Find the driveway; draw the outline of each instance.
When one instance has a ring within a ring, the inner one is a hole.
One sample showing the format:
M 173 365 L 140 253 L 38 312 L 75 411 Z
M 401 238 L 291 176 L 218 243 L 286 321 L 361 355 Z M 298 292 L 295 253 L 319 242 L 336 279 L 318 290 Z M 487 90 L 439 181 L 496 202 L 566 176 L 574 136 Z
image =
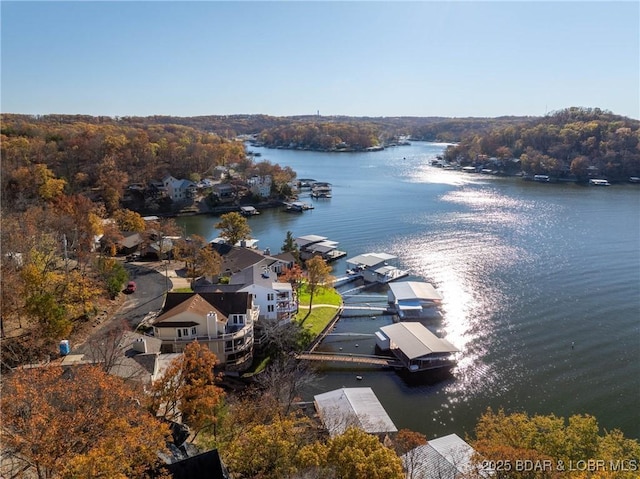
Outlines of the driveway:
M 124 323 L 133 331 L 142 323 L 156 316 L 163 306 L 165 292 L 173 288 L 172 274 L 178 275 L 171 269 L 164 270 L 161 263 L 132 262 L 123 264 L 129 275 L 129 279 L 136 282 L 136 291 L 129 294 L 122 292 L 124 300 L 118 309 L 112 314 L 101 321 L 99 325 L 94 326 L 86 338 L 75 344 L 71 344 L 72 354 L 90 354 L 89 348 L 92 340 L 102 336 L 110 330 Z
M 159 312 L 163 305 L 165 292 L 173 288 L 173 284 L 169 276 L 166 272 L 159 269 L 160 264 L 154 263 L 141 263 L 125 263 L 124 265 L 129 275 L 129 279 L 136 282 L 137 287 L 134 293 L 128 294 L 124 303 L 116 315 L 114 319 L 124 319 L 133 330 L 140 325 L 149 313 Z

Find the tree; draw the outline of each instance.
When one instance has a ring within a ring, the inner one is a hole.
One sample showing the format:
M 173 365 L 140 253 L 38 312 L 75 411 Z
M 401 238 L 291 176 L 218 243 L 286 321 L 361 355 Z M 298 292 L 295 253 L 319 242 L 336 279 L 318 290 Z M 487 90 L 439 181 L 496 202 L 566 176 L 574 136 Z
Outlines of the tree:
M 309 432 L 312 428 L 309 418 L 292 416 L 280 417 L 276 416 L 270 423 L 254 423 L 250 425 L 230 441 L 223 450 L 223 459 L 229 469 L 234 472 L 234 477 L 250 479 L 258 478 L 263 479 L 277 479 L 291 477 L 298 471 L 297 458 L 298 452 L 310 442 Z
M 314 256 L 306 261 L 306 286 L 310 294 L 309 309 L 303 321 L 310 315 L 315 292 L 322 288 L 331 286 L 333 278 L 330 274 L 332 268 L 325 261 L 321 256 Z
M 98 259 L 96 268 L 103 280 L 107 291 L 111 298 L 114 299 L 122 289 L 124 283 L 128 278 L 128 274 L 127 272 L 120 262 L 112 258 L 105 258 L 103 257 Z
M 4 379 L 1 407 L 0 437 L 3 445 L 3 477 L 34 476 L 41 478 L 66 477 L 91 477 L 138 478 L 149 477 L 149 471 L 159 465 L 158 452 L 165 451 L 165 439 L 168 433 L 167 427 L 137 405 L 133 391 L 119 378 L 108 375 L 96 366 L 82 366 L 66 369 L 56 366 L 17 370 Z
M 295 401 L 299 401 L 302 390 L 315 382 L 317 377 L 315 372 L 307 362 L 298 361 L 295 357 L 287 355 L 278 358 L 269 365 L 265 371 L 258 375 L 257 382 L 264 395 L 268 395 L 275 398 L 280 407 L 280 409 L 285 416 L 289 414 Z
M 117 323 L 113 326 L 102 332 L 97 336 L 92 337 L 88 342 L 89 353 L 87 355 L 94 364 L 102 369 L 106 373 L 111 374 L 122 371 L 117 371 L 120 366 L 123 365 L 127 350 L 131 344 L 126 344 L 126 333 L 131 330 L 123 320 Z M 125 376 L 117 374 L 125 380 L 138 379 L 132 375 Z
M 640 445 L 637 441 L 624 438 L 621 432 L 616 430 L 600 435 L 596 418 L 588 415 L 572 415 L 567 422 L 564 418 L 553 415 L 540 415 L 530 416 L 525 413 L 506 414 L 502 409 L 495 413 L 489 408 L 480 418 L 476 427 L 476 441 L 472 444 L 484 460 L 497 461 L 514 464 L 516 460 L 549 461 L 553 464 L 566 464 L 592 460 L 614 460 L 622 458 L 640 465 Z M 518 471 L 510 470 L 496 475 L 497 478 L 530 478 L 581 477 L 580 471 L 570 472 L 545 471 L 533 476 L 530 471 Z M 637 471 L 615 471 L 615 478 L 637 477 Z M 623 451 L 622 456 L 615 456 Z
M 139 213 L 126 209 L 118 209 L 113 213 L 113 217 L 120 231 L 129 232 L 136 232 L 141 233 L 145 231 L 146 227 L 145 221 Z
M 234 245 L 242 240 L 250 238 L 251 232 L 247 219 L 237 212 L 229 212 L 231 213 L 224 214 L 220 216 L 220 221 L 214 225 L 214 227 L 221 230 L 220 236 L 227 241 L 230 245 Z
M 171 421 L 182 421 L 191 428 L 194 440 L 203 430 L 210 430 L 215 434 L 215 427 L 218 421 L 219 409 L 223 403 L 224 391 L 215 384 L 220 380 L 213 371 L 217 361 L 216 355 L 205 346 L 196 341 L 187 345 L 182 355 L 178 359 L 173 360 L 161 378 L 153 383 L 151 389 L 149 407 L 152 412 Z
M 404 466 L 407 471 L 407 479 L 420 479 L 416 474 L 416 469 L 420 462 L 420 456 L 415 449 L 423 445 L 427 444 L 426 436 L 420 433 L 406 429 L 400 429 L 396 435 L 393 442 L 393 446 L 396 453 L 400 458 L 406 454 Z
M 328 440 L 326 444 L 315 443 L 302 449 L 298 456 L 301 466 L 322 471 L 322 477 L 333 477 L 337 479 L 405 479 L 401 460 L 392 449 L 385 447 L 378 438 L 355 427 L 349 427 L 344 433 Z
M 297 263 L 300 259 L 299 254 L 299 249 L 291 231 L 287 231 L 285 239 L 281 248 L 282 253 L 291 252 L 294 257 Z
M 301 267 L 298 263 L 294 263 L 291 267 L 284 267 L 280 276 L 280 281 L 287 282 L 291 285 L 294 291 L 297 295 L 303 279 L 304 275 L 303 271 Z
M 215 251 L 211 249 L 203 237 L 197 235 L 193 235 L 186 240 L 179 241 L 175 250 L 177 258 L 185 262 L 187 272 L 187 276 L 191 278 L 193 282 L 197 278 L 201 276 L 217 276 L 220 272 L 222 261 L 221 256 Z

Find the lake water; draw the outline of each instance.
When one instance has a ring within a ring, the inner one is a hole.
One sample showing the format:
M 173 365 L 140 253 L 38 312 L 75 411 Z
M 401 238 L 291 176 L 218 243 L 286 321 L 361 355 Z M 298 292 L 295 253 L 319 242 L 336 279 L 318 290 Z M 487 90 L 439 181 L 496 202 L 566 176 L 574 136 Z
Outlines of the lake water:
M 313 202 L 315 209 L 297 215 L 272 209 L 249 219 L 253 237 L 259 239 L 259 247 L 279 251 L 288 230 L 296 236 L 315 234 L 337 241 L 350 257 L 367 252 L 387 252 L 398 256 L 398 265 L 413 272 L 409 278 L 432 282 L 444 296 L 442 321 L 428 323 L 463 351 L 452 377 L 417 384 L 390 370 L 333 368 L 324 369 L 319 384 L 305 397 L 339 387 L 372 387 L 398 428 L 408 428 L 424 433 L 429 438 L 454 432 L 461 436 L 471 433 L 479 415 L 488 407 L 564 416 L 582 413 L 596 415 L 602 428 L 620 428 L 628 437 L 640 437 L 640 186 L 628 184 L 605 187 L 545 184 L 438 169 L 428 164 L 446 145 L 417 142 L 413 145 L 387 149 L 380 152 L 338 154 L 249 148 L 262 154 L 261 159 L 293 168 L 300 177 L 333 183 L 333 199 L 318 200 L 302 197 L 302 201 Z M 373 354 L 375 343 L 371 334 L 392 320 L 387 316 L 341 318 L 336 333 L 360 333 L 364 336 L 332 335 L 321 345 L 322 349 Z M 216 238 L 215 217 L 200 216 L 179 219 L 189 234 L 197 233 L 208 239 Z M 383 300 L 384 288 L 347 301 L 376 302 Z M 343 276 L 347 266 L 344 259 L 333 264 L 335 276 Z

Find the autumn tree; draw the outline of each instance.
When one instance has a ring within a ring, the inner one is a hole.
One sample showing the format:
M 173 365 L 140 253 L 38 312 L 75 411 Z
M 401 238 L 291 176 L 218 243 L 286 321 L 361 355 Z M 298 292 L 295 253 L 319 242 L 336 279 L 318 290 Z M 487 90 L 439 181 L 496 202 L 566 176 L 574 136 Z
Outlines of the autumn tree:
M 234 245 L 242 240 L 250 238 L 251 232 L 247 219 L 237 212 L 229 212 L 231 213 L 224 214 L 220 216 L 220 221 L 213 226 L 221 231 L 220 235 L 229 245 Z
M 120 231 L 127 232 L 136 232 L 141 233 L 145 231 L 146 227 L 145 221 L 139 213 L 126 209 L 117 209 L 112 216 Z
M 471 445 L 487 460 L 514 461 L 520 459 L 550 461 L 555 465 L 560 461 L 565 464 L 598 459 L 609 461 L 623 458 L 640 464 L 640 445 L 637 441 L 625 438 L 620 431 L 614 430 L 601 435 L 597 421 L 592 415 L 573 415 L 568 420 L 554 415 L 538 415 L 530 416 L 525 413 L 506 414 L 503 410 L 495 412 L 489 408 L 480 418 L 476 427 L 476 441 Z M 521 478 L 566 477 L 566 471 L 560 477 L 548 470 L 535 476 L 527 475 L 526 471 L 519 475 L 514 471 L 502 471 L 503 475 L 499 474 L 495 477 Z M 616 471 L 615 477 L 626 478 L 636 477 L 637 471 L 621 471 Z M 615 457 L 620 453 L 624 455 Z M 567 477 L 575 477 L 571 474 Z
M 193 440 L 204 430 L 211 432 L 215 435 L 215 431 L 224 397 L 224 392 L 217 384 L 219 380 L 214 371 L 217 360 L 216 355 L 209 350 L 207 346 L 194 341 L 186 346 L 183 354 L 172 362 L 162 376 L 152 384 L 150 394 L 149 407 L 152 412 L 168 420 L 183 422 L 190 427 Z
M 119 209 L 121 197 L 128 180 L 128 174 L 118 167 L 115 156 L 109 155 L 104 157 L 97 167 L 98 175 L 96 184 L 100 188 L 107 213 L 111 214 Z
M 290 415 L 283 417 L 276 416 L 270 423 L 260 423 L 256 422 L 249 425 L 222 449 L 224 462 L 230 470 L 234 472 L 234 477 L 241 479 L 277 479 L 291 477 L 298 471 L 297 454 L 314 439 L 313 429 L 309 419 L 301 416 Z
M 405 479 L 401 460 L 393 450 L 384 446 L 376 436 L 367 433 L 356 427 L 349 427 L 343 434 L 333 437 L 325 443 L 315 443 L 304 448 L 298 453 L 298 460 L 301 466 L 321 474 L 317 477 L 331 477 L 337 479 Z
M 292 288 L 296 295 L 297 295 L 303 279 L 304 277 L 304 273 L 301 267 L 298 263 L 294 263 L 291 267 L 284 267 L 279 277 L 279 280 L 291 284 Z
M 2 476 L 7 477 L 71 478 L 82 477 L 140 478 L 150 477 L 150 471 L 159 465 L 158 452 L 164 451 L 168 428 L 136 404 L 134 392 L 126 386 L 120 378 L 108 375 L 99 368 L 92 366 L 82 366 L 66 369 L 56 366 L 18 370 L 4 378 L 1 406 L 0 436 L 3 446 Z
M 222 261 L 221 256 L 209 246 L 205 239 L 198 235 L 191 235 L 188 239 L 179 241 L 174 251 L 178 260 L 184 261 L 187 272 L 187 276 L 191 278 L 193 282 L 197 278 L 203 276 L 217 276 L 220 272 Z
M 38 195 L 43 201 L 50 201 L 62 195 L 67 182 L 63 179 L 56 178 L 54 173 L 44 164 L 37 164 L 32 173 L 37 187 Z
M 306 287 L 310 295 L 309 304 L 309 309 L 304 319 L 305 319 L 310 315 L 313 303 L 314 294 L 319 290 L 326 287 L 330 287 L 333 282 L 333 278 L 330 273 L 332 269 L 322 257 L 316 255 L 305 262 L 306 270 Z

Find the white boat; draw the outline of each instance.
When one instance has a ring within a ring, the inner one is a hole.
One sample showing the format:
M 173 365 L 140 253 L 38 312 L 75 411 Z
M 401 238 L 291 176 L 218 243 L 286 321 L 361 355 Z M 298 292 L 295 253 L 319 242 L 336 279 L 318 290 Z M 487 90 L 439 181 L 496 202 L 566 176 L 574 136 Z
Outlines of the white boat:
M 591 185 L 600 186 L 610 186 L 610 183 L 605 179 L 590 179 L 589 182 Z

